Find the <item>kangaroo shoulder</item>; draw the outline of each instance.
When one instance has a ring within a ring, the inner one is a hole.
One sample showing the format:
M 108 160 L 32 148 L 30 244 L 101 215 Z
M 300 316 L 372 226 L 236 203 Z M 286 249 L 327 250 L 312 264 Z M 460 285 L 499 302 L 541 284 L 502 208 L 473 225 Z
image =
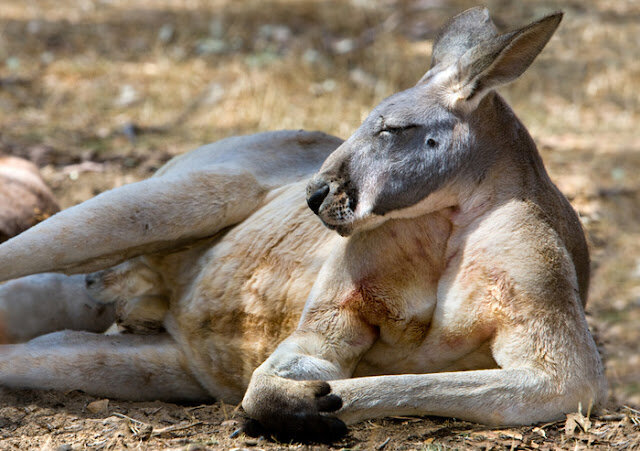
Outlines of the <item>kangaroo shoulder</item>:
M 519 290 L 533 295 L 537 298 L 554 298 L 569 291 L 581 291 L 577 269 L 572 255 L 559 231 L 550 217 L 538 204 L 525 200 L 512 200 L 491 210 L 471 226 L 465 241 L 464 260 L 470 265 L 480 266 L 494 278 L 507 279 Z

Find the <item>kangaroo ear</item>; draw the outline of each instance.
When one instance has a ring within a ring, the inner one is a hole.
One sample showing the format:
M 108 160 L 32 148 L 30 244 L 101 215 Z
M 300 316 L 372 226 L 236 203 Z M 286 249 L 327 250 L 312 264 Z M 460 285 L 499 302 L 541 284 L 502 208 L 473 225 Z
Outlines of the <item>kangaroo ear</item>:
M 528 68 L 550 39 L 561 21 L 563 13 L 557 12 L 518 30 L 490 38 L 475 45 L 462 54 L 456 65 L 456 77 L 457 81 L 454 85 L 454 103 L 466 109 L 475 107 L 484 95 L 492 89 L 515 80 Z
M 454 67 L 458 60 L 470 49 L 480 42 L 485 42 L 500 35 L 491 18 L 488 10 L 482 7 L 473 7 L 453 17 L 440 31 L 434 41 L 432 52 L 431 68 L 420 80 L 417 84 L 419 85 L 429 80 L 432 76 L 446 68 Z
M 475 46 L 480 42 L 488 41 L 498 36 L 499 32 L 491 19 L 489 12 L 485 7 L 474 7 L 463 12 L 452 18 L 442 29 L 439 33 L 434 42 L 432 53 L 432 67 L 439 65 L 447 66 L 457 61 L 470 49 Z

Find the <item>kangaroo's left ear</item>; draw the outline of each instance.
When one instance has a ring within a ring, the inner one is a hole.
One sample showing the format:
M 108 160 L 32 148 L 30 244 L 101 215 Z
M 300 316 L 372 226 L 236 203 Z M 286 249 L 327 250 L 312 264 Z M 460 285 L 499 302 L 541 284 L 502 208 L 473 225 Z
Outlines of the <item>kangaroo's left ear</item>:
M 473 110 L 485 94 L 497 87 L 515 80 L 528 68 L 550 39 L 561 21 L 563 14 L 559 11 L 518 30 L 496 36 L 471 48 L 462 55 L 456 65 L 456 74 L 453 85 L 452 106 L 466 110 Z

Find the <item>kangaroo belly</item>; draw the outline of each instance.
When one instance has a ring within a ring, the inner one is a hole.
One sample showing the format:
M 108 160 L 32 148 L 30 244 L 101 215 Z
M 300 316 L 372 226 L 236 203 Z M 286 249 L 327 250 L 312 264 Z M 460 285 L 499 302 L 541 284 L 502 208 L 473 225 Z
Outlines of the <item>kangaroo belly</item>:
M 333 240 L 343 239 L 323 227 L 307 207 L 304 198 L 304 184 L 294 184 L 281 190 L 272 201 L 229 232 L 199 260 L 199 272 L 191 289 L 183 293 L 171 309 L 167 327 L 190 355 L 191 369 L 211 393 L 223 399 L 235 402 L 241 398 L 253 371 L 296 327 L 306 300 Z

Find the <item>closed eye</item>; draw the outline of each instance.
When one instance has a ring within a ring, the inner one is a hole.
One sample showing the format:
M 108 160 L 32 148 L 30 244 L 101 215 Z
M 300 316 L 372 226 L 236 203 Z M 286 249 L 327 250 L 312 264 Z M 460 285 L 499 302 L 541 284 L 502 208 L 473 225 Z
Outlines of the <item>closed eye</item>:
M 418 127 L 418 125 L 416 124 L 409 124 L 411 125 L 399 126 L 392 126 L 386 125 L 377 133 L 378 135 L 389 134 L 397 134 L 410 129 Z

